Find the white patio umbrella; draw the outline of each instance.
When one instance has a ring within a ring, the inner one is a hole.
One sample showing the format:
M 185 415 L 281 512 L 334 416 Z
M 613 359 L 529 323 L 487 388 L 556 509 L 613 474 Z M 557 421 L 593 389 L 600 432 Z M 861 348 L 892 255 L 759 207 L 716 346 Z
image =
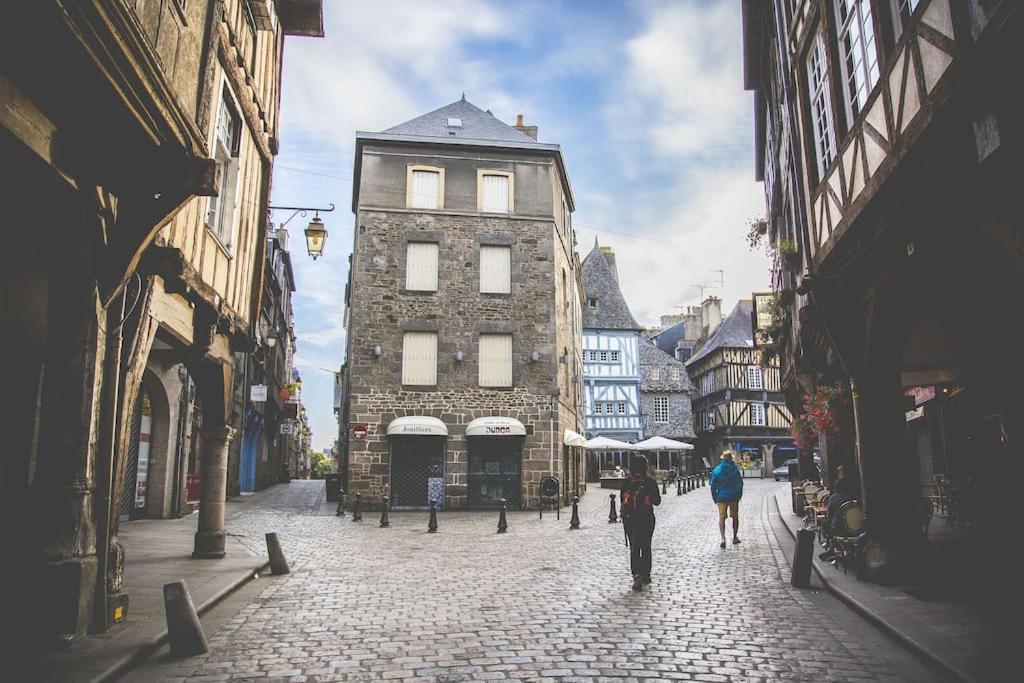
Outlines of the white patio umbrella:
M 692 450 L 694 447 L 690 444 L 674 440 L 659 436 L 653 436 L 634 445 L 635 449 L 643 451 L 654 451 L 659 452 L 658 459 L 658 469 L 661 469 L 660 456 L 660 452 L 665 451 L 669 451 Z
M 589 450 L 635 450 L 635 445 L 602 436 L 598 436 L 585 442 L 584 447 Z
M 586 447 L 586 438 L 572 430 L 566 429 L 564 433 L 563 440 L 564 445 L 572 447 Z

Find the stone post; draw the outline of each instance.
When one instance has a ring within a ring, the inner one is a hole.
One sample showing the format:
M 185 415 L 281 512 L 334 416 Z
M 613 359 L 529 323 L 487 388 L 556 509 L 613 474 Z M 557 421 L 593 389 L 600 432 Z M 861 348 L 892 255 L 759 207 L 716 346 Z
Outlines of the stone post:
M 229 446 L 235 431 L 232 427 L 224 425 L 203 426 L 201 433 L 202 442 L 201 463 L 201 492 L 198 527 L 195 537 L 193 558 L 217 559 L 225 556 L 225 539 L 224 520 L 228 455 Z

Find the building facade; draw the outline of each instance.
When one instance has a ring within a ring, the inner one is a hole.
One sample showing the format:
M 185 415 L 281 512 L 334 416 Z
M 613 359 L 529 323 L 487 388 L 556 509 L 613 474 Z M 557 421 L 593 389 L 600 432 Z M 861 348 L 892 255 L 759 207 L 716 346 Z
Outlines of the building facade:
M 715 466 L 721 452 L 728 449 L 735 453 L 738 461 L 774 466 L 796 452 L 788 432 L 792 417 L 780 389 L 778 360 L 764 366 L 753 345 L 752 302 L 741 300 L 686 363 L 696 394 L 693 404 L 694 426 L 697 436 L 696 456 Z
M 659 436 L 678 441 L 692 443 L 697 438 L 694 429 L 691 402 L 694 392 L 685 364 L 664 352 L 651 341 L 640 339 L 639 346 L 641 415 L 645 438 Z M 673 451 L 663 454 L 655 453 L 652 457 L 659 469 L 677 468 L 686 474 L 700 469 L 693 461 L 693 451 Z
M 519 124 L 513 128 L 463 99 L 380 133 L 357 133 L 353 207 L 357 224 L 346 303 L 347 349 L 341 403 L 345 490 L 374 506 L 383 500 L 393 508 L 424 508 L 432 501 L 449 508 L 489 508 L 507 500 L 511 508 L 537 505 L 541 477 L 558 476 L 566 500 L 581 480 L 578 464 L 562 441 L 565 429 L 581 431 L 580 288 L 571 219 L 574 203 L 559 146 L 536 141 L 537 128 Z
M 40 227 L 13 235 L 4 252 L 4 329 L 15 330 L 12 376 L 35 396 L 10 415 L 11 455 L 4 459 L 4 506 L 26 521 L 4 551 L 15 578 L 5 583 L 7 614 L 19 616 L 12 632 L 38 642 L 67 642 L 124 620 L 131 607 L 124 586 L 124 547 L 118 539 L 119 524 L 138 516 L 173 516 L 187 507 L 193 480 L 200 517 L 193 550 L 198 559 L 224 556 L 224 501 L 239 450 L 232 437 L 241 422 L 245 356 L 253 345 L 271 166 L 277 147 L 281 57 L 285 35 L 322 35 L 320 2 L 174 2 L 103 0 L 72 2 L 53 1 L 18 3 L 0 25 L 0 155 L 4 180 L 0 193 L 14 223 Z
M 755 93 L 756 175 L 765 182 L 768 239 L 788 239 L 795 257 L 780 260 L 775 286 L 780 301 L 775 346 L 782 359 L 783 385 L 794 409 L 808 393 L 840 386 L 852 396 L 852 406 L 840 413 L 847 428 L 837 435 L 818 435 L 830 475 L 839 463 L 859 476 L 869 535 L 867 574 L 881 579 L 899 576 L 922 556 L 921 498 L 937 473 L 954 482 L 972 517 L 992 529 L 1013 515 L 997 501 L 1009 501 L 1019 481 L 1012 463 L 1024 444 L 1021 365 L 1007 362 L 1020 327 L 1019 316 L 1006 315 L 1004 293 L 1023 291 L 1024 248 L 1017 202 L 1022 103 L 1020 81 L 1022 11 L 1018 2 L 993 0 L 864 0 L 843 2 L 744 2 L 745 83 Z
M 635 443 L 644 439 L 640 394 L 640 348 L 642 326 L 635 320 L 620 290 L 614 253 L 610 247 L 601 247 L 595 242 L 594 247 L 584 260 L 582 266 L 584 298 L 582 315 L 586 437 L 603 436 L 628 443 Z M 588 452 L 588 473 L 590 480 L 596 481 L 601 470 L 611 469 L 617 464 L 627 467 L 627 454 Z

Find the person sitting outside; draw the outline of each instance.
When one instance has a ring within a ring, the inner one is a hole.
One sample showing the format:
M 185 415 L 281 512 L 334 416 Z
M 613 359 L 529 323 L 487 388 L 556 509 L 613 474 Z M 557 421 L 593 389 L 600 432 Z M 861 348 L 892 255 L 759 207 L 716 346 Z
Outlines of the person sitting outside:
M 839 511 L 843 504 L 856 499 L 856 489 L 851 479 L 845 476 L 841 476 L 835 481 L 834 491 L 827 500 L 827 514 L 823 533 L 826 539 L 827 551 L 819 555 L 820 559 L 827 561 L 834 559 L 835 553 L 833 540 L 834 536 L 843 532 L 845 522 L 840 518 Z
M 621 466 L 617 464 L 614 469 L 613 476 L 617 478 L 625 478 L 626 475 L 625 472 Z

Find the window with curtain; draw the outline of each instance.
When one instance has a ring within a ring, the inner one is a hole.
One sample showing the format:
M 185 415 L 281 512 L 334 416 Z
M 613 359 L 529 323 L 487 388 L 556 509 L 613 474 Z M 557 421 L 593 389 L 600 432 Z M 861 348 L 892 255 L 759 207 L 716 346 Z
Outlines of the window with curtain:
M 406 385 L 429 386 L 437 385 L 437 332 L 405 332 L 403 339 L 402 384 Z
M 481 334 L 479 340 L 479 385 L 485 387 L 512 387 L 512 334 Z
M 491 213 L 510 213 L 510 179 L 508 175 L 484 174 L 482 178 L 482 192 L 481 211 Z
M 763 403 L 751 403 L 750 408 L 751 424 L 755 426 L 765 426 L 765 407 Z
M 747 370 L 748 380 L 748 389 L 755 390 L 763 390 L 763 375 L 762 368 L 758 366 L 748 366 Z
M 654 399 L 654 421 L 657 423 L 669 423 L 669 401 L 667 396 L 656 396 Z
M 824 41 L 820 33 L 816 35 L 815 42 L 807 57 L 808 90 L 818 174 L 818 180 L 822 180 L 835 155 L 835 136 L 827 69 Z
M 413 170 L 411 174 L 410 208 L 440 209 L 441 172 L 428 170 Z
M 438 291 L 438 265 L 439 245 L 435 242 L 409 242 L 407 246 L 406 279 L 405 289 L 416 291 Z
M 499 293 L 506 294 L 511 292 L 511 246 L 481 245 L 480 250 L 480 293 Z
M 879 76 L 878 59 L 870 0 L 835 0 L 836 7 L 837 33 L 842 64 L 842 73 L 844 84 L 844 97 L 848 120 L 852 122 L 864 105 Z

